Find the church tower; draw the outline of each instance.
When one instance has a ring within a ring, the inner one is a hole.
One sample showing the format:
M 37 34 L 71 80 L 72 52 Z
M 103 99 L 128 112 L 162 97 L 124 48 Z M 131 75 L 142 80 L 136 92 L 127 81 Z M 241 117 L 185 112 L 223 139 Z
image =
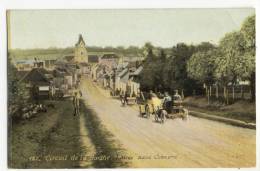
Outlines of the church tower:
M 86 45 L 81 34 L 79 35 L 79 39 L 75 46 L 75 50 L 74 54 L 75 52 L 74 62 L 82 63 L 84 62 L 88 63 L 88 55 L 86 47 Z

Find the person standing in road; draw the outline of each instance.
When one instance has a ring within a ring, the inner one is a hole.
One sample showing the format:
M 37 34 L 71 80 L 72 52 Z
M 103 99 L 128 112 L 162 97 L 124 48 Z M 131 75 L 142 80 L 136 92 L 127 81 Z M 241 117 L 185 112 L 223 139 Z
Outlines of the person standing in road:
M 75 92 L 73 98 L 73 102 L 74 112 L 74 116 L 78 115 L 79 116 L 80 115 L 79 108 L 79 99 L 78 94 L 79 93 Z

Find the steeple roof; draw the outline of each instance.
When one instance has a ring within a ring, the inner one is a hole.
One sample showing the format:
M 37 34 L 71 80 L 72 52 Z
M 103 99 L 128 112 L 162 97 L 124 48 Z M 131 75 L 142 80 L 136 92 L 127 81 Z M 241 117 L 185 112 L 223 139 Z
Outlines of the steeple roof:
M 77 43 L 75 44 L 78 45 L 81 43 L 79 42 L 83 42 L 85 44 L 84 40 L 83 39 L 82 34 L 79 34 L 79 38 Z

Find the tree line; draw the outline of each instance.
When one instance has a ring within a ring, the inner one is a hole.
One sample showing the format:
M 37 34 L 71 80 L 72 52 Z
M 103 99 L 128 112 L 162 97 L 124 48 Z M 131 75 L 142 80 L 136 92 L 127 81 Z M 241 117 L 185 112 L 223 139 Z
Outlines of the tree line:
M 166 91 L 173 91 L 174 89 L 183 90 L 185 95 L 192 95 L 195 90 L 197 94 L 205 93 L 204 88 L 209 89 L 208 87 L 215 86 L 224 87 L 224 89 L 229 85 L 233 86 L 238 85 L 240 81 L 249 81 L 252 96 L 252 100 L 255 100 L 255 15 L 254 15 L 247 18 L 243 23 L 240 29 L 226 34 L 221 38 L 218 45 L 213 44 L 209 42 L 203 42 L 197 45 L 188 45 L 184 43 L 179 43 L 171 48 L 169 53 L 164 53 L 170 49 L 160 49 L 156 48 L 150 43 L 146 43 L 144 47 L 144 55 L 146 58 L 143 64 L 144 68 L 141 74 L 141 87 L 143 90 Z

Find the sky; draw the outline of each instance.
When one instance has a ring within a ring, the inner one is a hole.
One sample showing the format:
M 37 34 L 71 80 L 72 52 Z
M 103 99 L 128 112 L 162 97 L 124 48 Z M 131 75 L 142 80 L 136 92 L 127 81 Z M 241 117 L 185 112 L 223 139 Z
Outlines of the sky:
M 82 34 L 87 46 L 122 46 L 127 47 L 131 45 L 142 47 L 147 42 L 151 42 L 154 46 L 171 47 L 181 42 L 189 44 L 197 44 L 204 41 L 208 41 L 217 44 L 222 37 L 228 32 L 239 30 L 245 18 L 255 13 L 254 9 L 250 8 L 237 8 L 233 9 L 156 9 L 106 10 L 15 10 L 11 10 L 10 14 L 9 31 L 11 49 L 17 48 L 24 49 L 32 48 L 69 47 L 74 46 L 78 39 L 78 35 Z

